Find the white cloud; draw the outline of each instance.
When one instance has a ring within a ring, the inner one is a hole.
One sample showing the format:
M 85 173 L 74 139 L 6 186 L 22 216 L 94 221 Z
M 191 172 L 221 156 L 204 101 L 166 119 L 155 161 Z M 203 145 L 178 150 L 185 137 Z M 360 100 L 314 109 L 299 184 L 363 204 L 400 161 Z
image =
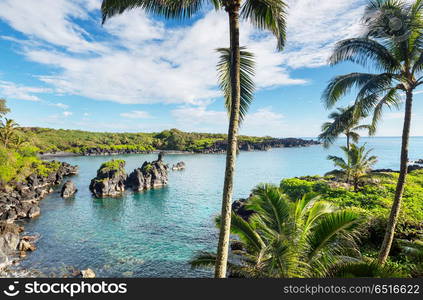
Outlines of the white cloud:
M 293 68 L 310 67 L 318 67 L 326 64 L 335 42 L 354 36 L 362 32 L 361 22 L 365 1 L 361 0 L 320 0 L 317 4 L 316 0 L 288 0 L 289 5 L 288 26 L 288 41 L 286 49 L 283 54 L 285 64 Z
M 57 46 L 64 47 L 66 50 L 75 52 L 96 51 L 103 51 L 107 49 L 98 43 L 86 41 L 93 37 L 80 26 L 78 26 L 72 19 L 89 20 L 88 8 L 94 9 L 94 0 L 87 3 L 83 0 L 72 1 L 64 0 L 39 0 L 35 1 L 31 0 L 5 0 L 0 2 L 0 17 L 16 30 L 26 35 L 28 39 L 34 39 Z
M 267 135 L 276 136 L 280 136 L 283 131 L 286 127 L 283 114 L 277 113 L 273 111 L 271 107 L 265 107 L 267 108 L 262 108 L 253 113 L 249 114 L 246 118 L 244 123 L 241 128 L 241 133 L 249 135 L 260 136 Z
M 66 110 L 69 108 L 69 105 L 64 104 L 59 102 L 60 103 L 47 103 L 51 106 L 53 106 Z
M 63 116 L 68 117 L 72 115 L 73 115 L 73 113 L 68 111 L 64 111 L 63 114 Z
M 30 60 L 56 68 L 57 72 L 40 76 L 41 80 L 56 88 L 56 92 L 83 96 L 94 99 L 114 101 L 120 103 L 180 103 L 199 104 L 222 95 L 217 87 L 215 65 L 218 58 L 214 48 L 228 46 L 228 34 L 227 16 L 225 12 L 210 12 L 190 26 L 166 28 L 164 24 L 148 17 L 140 10 L 133 10 L 109 20 L 103 28 L 99 27 L 100 20 L 98 14 L 94 20 L 89 11 L 99 7 L 100 1 L 79 1 L 74 2 L 59 0 L 50 5 L 51 1 L 45 0 L 35 2 L 28 0 L 19 1 L 5 0 L 0 6 L 0 10 L 8 13 L 0 13 L 0 17 L 17 30 L 25 34 L 27 38 L 22 45 L 22 51 Z M 257 35 L 257 31 L 249 24 L 242 23 L 241 43 L 248 46 L 256 54 L 258 65 L 256 81 L 258 88 L 264 88 L 282 85 L 303 84 L 307 80 L 290 78 L 288 69 L 282 65 L 286 59 L 282 54 L 275 52 L 275 40 L 267 35 Z M 97 35 L 102 32 L 111 34 L 106 40 L 103 35 Z M 84 25 L 74 21 L 83 19 Z M 95 28 L 96 35 L 90 33 Z M 38 13 L 45 10 L 46 14 Z
M 136 111 L 133 111 L 125 113 L 122 113 L 119 115 L 125 118 L 136 119 L 145 119 L 153 117 L 147 112 L 143 111 L 139 111 L 135 110 Z
M 37 87 L 33 87 L 21 85 L 12 82 L 0 80 L 0 96 L 2 97 L 14 99 L 19 100 L 36 101 L 40 101 L 42 100 L 35 94 L 49 93 L 53 91 L 50 89 Z

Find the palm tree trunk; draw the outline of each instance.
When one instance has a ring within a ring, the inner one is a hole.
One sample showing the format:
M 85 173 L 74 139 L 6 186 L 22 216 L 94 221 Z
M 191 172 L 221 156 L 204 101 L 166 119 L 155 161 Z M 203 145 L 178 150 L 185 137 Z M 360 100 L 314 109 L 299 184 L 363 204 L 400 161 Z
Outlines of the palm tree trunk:
M 347 160 L 348 166 L 350 166 L 350 154 L 349 156 L 350 148 L 350 137 L 349 132 L 344 133 L 346 134 L 346 146 L 348 151 Z M 348 185 L 350 181 L 350 170 L 347 170 L 347 177 L 346 181 Z
M 350 149 L 350 137 L 349 133 L 346 133 L 346 139 L 347 137 L 346 145 L 348 152 Z
M 402 198 L 408 170 L 408 150 L 410 130 L 412 109 L 413 94 L 413 90 L 407 90 L 406 95 L 406 103 L 404 121 L 402 139 L 401 157 L 401 161 L 400 172 L 397 184 L 395 196 L 392 206 L 388 222 L 387 224 L 385 236 L 381 247 L 379 255 L 378 260 L 380 264 L 384 264 L 388 257 L 394 237 L 395 229 L 400 211 Z
M 240 99 L 240 57 L 239 34 L 239 16 L 240 0 L 234 0 L 226 9 L 229 15 L 230 33 L 231 65 L 231 100 L 232 98 L 228 135 L 228 140 L 224 184 L 222 201 L 221 222 L 217 254 L 215 270 L 215 278 L 226 278 L 226 273 L 228 256 L 230 232 L 231 220 L 231 210 L 233 186 L 233 180 L 235 168 L 236 158 L 238 147 L 237 142 L 237 138 L 239 123 Z

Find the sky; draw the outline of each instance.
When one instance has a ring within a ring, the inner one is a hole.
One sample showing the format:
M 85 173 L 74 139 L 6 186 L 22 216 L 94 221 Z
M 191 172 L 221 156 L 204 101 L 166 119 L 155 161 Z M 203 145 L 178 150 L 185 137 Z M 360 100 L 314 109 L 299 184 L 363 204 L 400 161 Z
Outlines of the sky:
M 223 133 L 227 131 L 227 115 L 224 109 L 222 94 L 218 88 L 216 66 L 218 55 L 214 49 L 229 46 L 228 20 L 224 11 L 217 12 L 206 8 L 190 20 L 164 20 L 157 16 L 148 15 L 138 8 L 112 18 L 102 27 L 100 10 L 102 0 L 0 0 L 0 98 L 6 98 L 12 111 L 8 116 L 16 120 L 20 125 L 95 131 L 124 132 L 156 132 L 172 128 L 188 131 Z M 255 99 L 241 128 L 241 134 L 260 136 L 291 137 L 316 137 L 329 112 L 320 101 L 322 92 L 332 77 L 354 71 L 363 71 L 358 67 L 347 63 L 332 67 L 326 63 L 336 41 L 359 35 L 362 31 L 360 21 L 366 0 L 287 0 L 289 5 L 287 44 L 283 52 L 276 51 L 276 41 L 270 34 L 256 29 L 247 22 L 241 22 L 241 44 L 255 55 L 257 66 L 255 81 L 257 88 Z M 386 111 L 377 136 L 401 136 L 403 110 Z M 415 96 L 412 135 L 423 136 L 423 95 L 418 91 Z M 346 105 L 355 99 L 349 94 L 338 106 Z

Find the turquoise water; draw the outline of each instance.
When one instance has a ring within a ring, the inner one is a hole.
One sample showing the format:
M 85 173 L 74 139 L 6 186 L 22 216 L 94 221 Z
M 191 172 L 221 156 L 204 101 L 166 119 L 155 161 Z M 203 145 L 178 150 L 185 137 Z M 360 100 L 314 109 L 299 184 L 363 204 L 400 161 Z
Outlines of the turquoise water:
M 217 232 L 213 222 L 213 217 L 219 214 L 225 162 L 225 154 L 188 155 L 166 155 L 165 160 L 169 165 L 183 160 L 186 164 L 186 170 L 179 172 L 170 171 L 169 184 L 166 188 L 134 194 L 129 192 L 119 199 L 93 199 L 88 189 L 89 184 L 101 163 L 112 158 L 108 157 L 69 157 L 61 160 L 81 166 L 79 175 L 72 178 L 79 190 L 75 199 L 67 200 L 60 198 L 57 190 L 41 202 L 41 216 L 26 223 L 25 228 L 29 234 L 39 234 L 40 238 L 37 244 L 38 250 L 28 256 L 23 262 L 23 266 L 41 271 L 48 276 L 61 276 L 67 267 L 82 269 L 91 268 L 101 277 L 203 277 L 212 275 L 207 271 L 191 270 L 187 262 L 198 250 L 214 250 L 217 242 Z M 328 150 L 318 146 L 303 148 L 272 149 L 266 152 L 241 152 L 238 158 L 234 198 L 247 197 L 254 186 L 261 182 L 279 183 L 282 178 L 306 175 L 323 174 L 332 169 L 332 164 L 325 159 L 328 154 L 340 154 L 336 146 Z M 376 138 L 371 140 L 364 139 L 374 150 L 374 154 L 380 157 L 378 168 L 398 168 L 400 138 Z M 128 172 L 141 165 L 146 160 L 150 161 L 155 159 L 157 155 L 129 155 L 112 157 L 126 159 Z M 412 138 L 410 146 L 410 159 L 423 158 L 423 138 Z

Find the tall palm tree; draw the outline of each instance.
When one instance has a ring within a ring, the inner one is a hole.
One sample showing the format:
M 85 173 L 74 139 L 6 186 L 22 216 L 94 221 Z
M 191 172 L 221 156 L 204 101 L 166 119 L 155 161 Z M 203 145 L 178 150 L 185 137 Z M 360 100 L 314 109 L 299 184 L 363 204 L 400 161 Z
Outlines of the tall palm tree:
M 225 175 L 222 200 L 222 219 L 218 245 L 218 258 L 216 262 L 215 277 L 223 279 L 226 275 L 226 265 L 228 256 L 233 185 L 233 181 L 237 149 L 237 139 L 239 124 L 241 99 L 240 76 L 240 49 L 239 40 L 240 18 L 247 20 L 260 29 L 268 30 L 274 34 L 277 40 L 277 49 L 282 50 L 286 36 L 286 3 L 282 0 L 124 0 L 103 0 L 102 7 L 103 23 L 108 19 L 127 10 L 140 7 L 149 13 L 161 15 L 167 18 L 189 18 L 204 8 L 207 4 L 211 4 L 216 10 L 223 9 L 228 13 L 229 21 L 231 68 L 230 72 L 231 86 L 231 110 L 229 119 L 228 140 Z
M 337 110 L 331 113 L 328 117 L 334 121 L 330 122 L 325 122 L 322 126 L 322 132 L 319 136 L 318 139 L 323 142 L 324 147 L 327 148 L 334 143 L 336 139 L 340 134 L 344 134 L 346 137 L 346 145 L 347 149 L 350 149 L 350 142 L 358 143 L 361 135 L 356 131 L 363 130 L 368 130 L 370 135 L 372 133 L 372 129 L 371 125 L 359 125 L 360 119 L 354 116 L 354 106 L 349 106 L 345 108 L 337 108 Z
M 388 221 L 385 236 L 379 254 L 379 260 L 381 264 L 385 263 L 390 251 L 401 206 L 402 197 L 406 180 L 407 170 L 410 127 L 412 115 L 413 93 L 423 82 L 423 22 L 422 18 L 423 8 L 423 0 L 416 0 L 412 3 L 399 0 L 371 0 L 368 5 L 363 20 L 367 30 L 366 36 L 344 40 L 337 44 L 329 61 L 333 65 L 346 61 L 354 62 L 365 67 L 371 67 L 379 73 L 353 73 L 336 77 L 332 79 L 324 93 L 323 98 L 327 106 L 331 107 L 348 92 L 354 87 L 358 89 L 357 97 L 354 106 L 357 115 L 373 112 L 373 127 L 375 128 L 385 108 L 398 107 L 402 102 L 401 96 L 405 94 L 405 110 L 402 137 L 400 165 L 400 173 L 397 183 L 396 191 Z
M 325 174 L 326 175 L 334 175 L 338 177 L 345 178 L 348 184 L 351 180 L 354 187 L 354 191 L 358 191 L 359 184 L 362 180 L 371 176 L 371 169 L 377 161 L 377 156 L 371 156 L 370 153 L 372 149 L 366 151 L 365 146 L 358 147 L 356 144 L 352 144 L 349 149 L 346 147 L 341 147 L 346 156 L 347 160 L 343 158 L 336 156 L 329 155 L 327 159 L 333 161 L 335 167 L 339 167 L 341 169 L 337 169 Z
M 234 213 L 232 215 L 232 233 L 238 237 L 236 241 L 236 250 L 232 250 L 232 260 L 228 265 L 232 276 L 251 277 L 274 277 L 281 278 L 304 277 L 324 277 L 338 265 L 356 260 L 359 254 L 356 244 L 356 239 L 361 218 L 357 213 L 347 209 L 339 210 L 327 202 L 321 200 L 314 194 L 307 194 L 301 199 L 294 201 L 288 198 L 279 187 L 271 185 L 262 185 L 253 190 L 254 197 L 250 198 L 247 207 L 255 212 L 246 221 Z M 212 267 L 216 258 L 216 254 L 203 252 L 193 259 L 191 263 L 192 267 Z
M 5 118 L 5 120 L 0 122 L 0 138 L 4 146 L 7 148 L 12 140 L 16 133 L 16 128 L 19 126 L 14 120 Z

